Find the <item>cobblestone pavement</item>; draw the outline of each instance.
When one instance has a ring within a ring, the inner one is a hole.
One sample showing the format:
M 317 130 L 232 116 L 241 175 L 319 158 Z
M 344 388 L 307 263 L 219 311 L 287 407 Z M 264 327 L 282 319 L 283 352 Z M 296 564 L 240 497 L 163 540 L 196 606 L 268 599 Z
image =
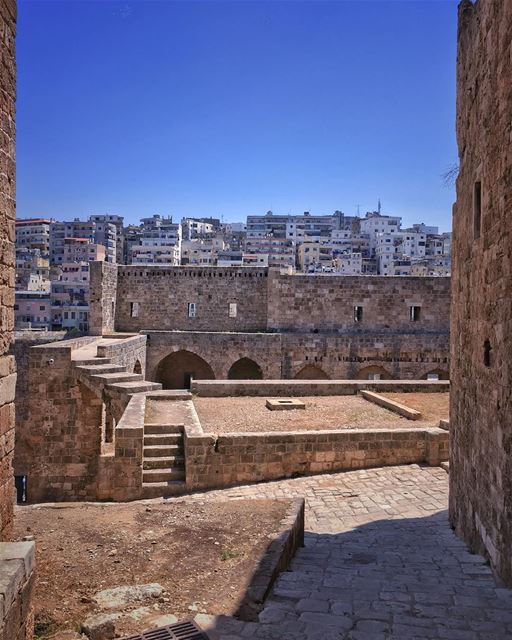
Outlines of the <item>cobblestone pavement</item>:
M 298 551 L 289 570 L 281 574 L 261 614 L 259 623 L 246 623 L 225 617 L 208 620 L 207 616 L 197 616 L 203 622 L 209 622 L 212 629 L 208 631 L 212 639 L 233 640 L 244 638 L 299 640 L 407 640 L 434 639 L 465 640 L 498 640 L 512 638 L 512 590 L 498 587 L 487 564 L 481 556 L 471 554 L 449 528 L 447 517 L 448 476 L 444 470 L 410 465 L 294 479 L 193 495 L 184 500 L 210 500 L 255 497 L 304 497 L 306 501 L 306 526 L 305 547 Z

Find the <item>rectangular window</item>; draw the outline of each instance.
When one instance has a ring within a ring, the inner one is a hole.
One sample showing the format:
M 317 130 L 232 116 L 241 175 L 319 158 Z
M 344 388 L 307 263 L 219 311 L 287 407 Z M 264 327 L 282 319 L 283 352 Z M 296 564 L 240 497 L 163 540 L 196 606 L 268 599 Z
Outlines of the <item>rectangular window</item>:
M 43 305 L 40 306 L 40 311 L 44 311 L 45 310 L 45 306 Z
M 415 322 L 420 320 L 420 316 L 421 308 L 420 306 L 416 306 L 412 305 L 414 306 L 410 306 L 410 321 L 411 321 Z
M 368 375 L 368 379 L 371 380 L 380 380 L 381 378 L 381 374 L 379 373 L 369 373 Z
M 477 181 L 474 185 L 473 203 L 474 221 L 474 239 L 478 239 L 480 237 L 481 229 L 481 210 L 482 206 L 481 187 L 481 182 Z
M 431 373 L 427 374 L 427 380 L 431 380 L 435 381 L 439 380 L 439 375 L 435 373 Z
M 197 307 L 196 303 L 188 303 L 188 317 L 191 318 L 195 318 L 196 316 L 197 311 Z
M 358 323 L 363 321 L 363 307 L 361 306 L 354 306 L 354 322 Z
M 130 305 L 130 316 L 133 318 L 137 318 L 139 315 L 139 303 L 137 302 L 131 302 Z
M 236 318 L 237 316 L 237 303 L 229 303 L 229 318 Z

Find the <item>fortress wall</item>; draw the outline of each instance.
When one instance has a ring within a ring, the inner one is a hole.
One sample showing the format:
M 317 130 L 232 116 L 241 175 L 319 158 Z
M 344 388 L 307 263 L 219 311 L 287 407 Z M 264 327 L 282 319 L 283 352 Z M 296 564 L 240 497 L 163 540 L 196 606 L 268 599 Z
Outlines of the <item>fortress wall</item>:
M 457 131 L 460 165 L 453 219 L 454 239 L 453 246 L 451 376 L 452 385 L 451 404 L 450 519 L 457 532 L 475 552 L 486 554 L 495 570 L 507 584 L 512 585 L 512 259 L 512 157 L 510 141 L 512 132 L 512 3 L 481 0 L 475 4 L 465 0 L 459 7 L 457 82 Z

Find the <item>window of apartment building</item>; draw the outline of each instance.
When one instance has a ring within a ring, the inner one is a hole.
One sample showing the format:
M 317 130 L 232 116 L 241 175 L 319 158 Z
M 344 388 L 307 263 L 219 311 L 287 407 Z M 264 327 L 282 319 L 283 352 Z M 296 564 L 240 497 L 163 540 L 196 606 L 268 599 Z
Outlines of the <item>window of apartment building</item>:
M 15 311 L 19 310 L 19 305 L 17 304 L 14 305 L 14 309 Z
M 131 302 L 130 305 L 130 316 L 133 318 L 137 318 L 139 315 L 139 303 L 137 302 Z
M 363 321 L 363 307 L 361 306 L 354 306 L 354 322 L 358 323 Z
M 64 319 L 68 319 L 68 312 L 66 312 L 68 311 L 64 312 Z
M 474 239 L 478 239 L 480 237 L 481 229 L 482 197 L 481 188 L 481 182 L 477 181 L 474 185 L 473 202 L 474 224 Z
M 419 321 L 420 319 L 421 308 L 422 307 L 413 305 L 411 306 L 410 307 L 410 321 Z
M 236 318 L 237 316 L 237 303 L 229 303 L 229 308 L 228 315 L 229 313 L 229 318 Z
M 45 306 L 44 305 L 40 305 L 40 311 L 44 311 L 45 310 Z
M 188 317 L 191 318 L 195 318 L 197 313 L 197 304 L 195 303 L 188 303 Z

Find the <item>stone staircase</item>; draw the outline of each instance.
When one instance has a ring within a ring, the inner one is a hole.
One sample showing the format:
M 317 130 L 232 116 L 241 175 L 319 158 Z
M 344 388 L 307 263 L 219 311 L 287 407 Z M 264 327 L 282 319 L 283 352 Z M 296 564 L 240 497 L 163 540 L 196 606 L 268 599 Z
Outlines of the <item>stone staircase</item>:
M 173 495 L 184 492 L 186 488 L 185 475 L 185 470 L 183 425 L 177 425 L 161 423 L 146 423 L 144 427 L 143 456 L 143 494 L 145 498 Z
M 106 389 L 112 391 L 128 395 L 141 392 L 148 392 L 162 389 L 161 384 L 152 382 L 145 381 L 142 374 L 138 374 L 127 371 L 126 367 L 112 363 L 112 358 L 100 357 L 80 359 L 78 357 L 73 360 L 76 372 L 83 381 L 89 383 L 89 386 L 93 386 L 100 392 Z

